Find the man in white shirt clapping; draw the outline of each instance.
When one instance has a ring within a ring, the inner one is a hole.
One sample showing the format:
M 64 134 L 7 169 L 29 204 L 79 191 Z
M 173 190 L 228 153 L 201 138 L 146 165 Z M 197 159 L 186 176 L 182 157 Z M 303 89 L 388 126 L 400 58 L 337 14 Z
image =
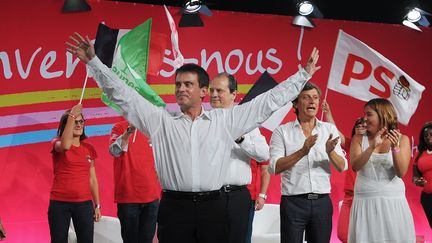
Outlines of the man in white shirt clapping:
M 303 242 L 303 233 L 306 232 L 308 242 L 319 243 L 329 243 L 331 234 L 333 206 L 329 195 L 331 189 L 330 180 L 330 165 L 332 164 L 336 170 L 343 171 L 347 166 L 347 161 L 340 146 L 337 128 L 333 124 L 321 121 L 316 118 L 319 106 L 320 96 L 320 89 L 312 83 L 307 83 L 299 95 L 292 103 L 297 116 L 296 120 L 280 126 L 273 133 L 270 146 L 270 172 L 274 174 L 281 174 L 282 194 L 280 214 L 281 220 L 281 243 L 298 243 Z

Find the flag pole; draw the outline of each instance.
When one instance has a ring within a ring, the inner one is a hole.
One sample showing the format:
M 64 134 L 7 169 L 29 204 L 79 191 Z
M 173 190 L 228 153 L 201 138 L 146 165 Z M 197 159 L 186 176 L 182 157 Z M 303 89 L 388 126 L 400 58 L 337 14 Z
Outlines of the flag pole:
M 328 83 L 327 85 L 324 98 L 323 101 L 326 101 L 327 100 L 328 88 Z M 321 108 L 322 111 L 320 120 L 322 121 L 323 120 L 324 112 Z
M 84 83 L 82 90 L 81 96 L 80 99 L 79 104 L 82 104 L 83 97 L 84 95 L 84 90 L 85 92 L 86 85 L 88 78 L 88 70 L 86 67 L 86 75 Z
M 133 139 L 133 143 L 135 143 L 137 133 L 137 129 L 135 128 L 134 136 Z

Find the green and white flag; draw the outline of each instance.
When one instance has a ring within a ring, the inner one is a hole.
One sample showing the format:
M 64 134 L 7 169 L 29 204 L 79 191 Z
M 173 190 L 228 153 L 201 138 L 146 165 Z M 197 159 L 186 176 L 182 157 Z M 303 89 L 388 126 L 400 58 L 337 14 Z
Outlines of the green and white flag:
M 129 86 L 134 89 L 142 96 L 156 106 L 165 106 L 166 104 L 156 92 L 147 84 L 146 79 L 148 68 L 151 26 L 153 20 L 149 19 L 130 31 L 126 30 L 112 29 L 103 24 L 99 24 L 95 45 L 96 54 L 101 60 L 105 64 L 110 67 L 117 76 Z M 102 93 L 102 101 L 115 110 L 119 112 L 119 107 L 110 101 L 106 95 Z

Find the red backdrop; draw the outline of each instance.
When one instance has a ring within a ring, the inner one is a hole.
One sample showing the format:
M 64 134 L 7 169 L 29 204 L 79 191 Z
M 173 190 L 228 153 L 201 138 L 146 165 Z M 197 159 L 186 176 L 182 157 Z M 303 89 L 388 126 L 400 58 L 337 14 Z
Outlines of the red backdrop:
M 100 1 L 89 1 L 93 10 L 85 13 L 61 14 L 62 0 L 29 1 L 31 0 L 5 1 L 0 11 L 0 102 L 0 216 L 8 232 L 7 242 L 49 242 L 47 211 L 52 175 L 49 139 L 54 135 L 60 113 L 77 103 L 85 75 L 85 67 L 65 52 L 65 43 L 69 35 L 76 31 L 94 38 L 98 24 L 103 21 L 112 28 L 131 28 L 153 17 L 153 31 L 170 34 L 163 7 L 158 6 Z M 205 28 L 179 28 L 180 48 L 185 58 L 204 66 L 212 76 L 221 71 L 232 71 L 240 82 L 243 94 L 265 69 L 269 71 L 276 80 L 280 81 L 296 71 L 298 64 L 304 63 L 315 45 L 320 51 L 320 62 L 322 69 L 311 80 L 325 90 L 339 28 L 366 43 L 395 63 L 418 82 L 426 87 L 417 110 L 408 126 L 401 126 L 402 132 L 417 139 L 419 130 L 424 122 L 432 120 L 430 109 L 431 95 L 430 64 L 432 31 L 426 28 L 420 33 L 399 25 L 377 24 L 346 21 L 316 20 L 317 28 L 305 30 L 300 42 L 301 28 L 290 25 L 293 17 L 215 11 L 212 17 L 202 16 Z M 112 159 L 107 152 L 109 127 L 120 118 L 107 110 L 94 93 L 96 85 L 91 80 L 83 103 L 88 112 L 88 132 L 92 135 L 89 140 L 98 150 L 97 169 L 104 215 L 117 215 L 113 199 Z M 354 120 L 362 114 L 363 102 L 336 92 L 329 91 L 328 98 L 339 129 L 349 135 Z M 412 185 L 410 171 L 405 177 L 407 196 L 415 220 L 417 235 L 424 235 L 426 239 L 432 240 L 431 233 L 419 201 L 420 190 Z M 173 58 L 169 51 L 165 51 L 165 60 L 158 78 L 150 78 L 149 83 L 160 85 L 158 91 L 167 103 L 173 103 L 173 68 L 170 64 Z M 337 204 L 342 198 L 343 175 L 335 172 L 332 178 L 332 198 L 335 206 L 334 225 L 335 231 L 338 215 Z M 280 178 L 272 177 L 269 193 L 268 203 L 280 203 Z M 180 16 L 175 14 L 179 9 L 169 8 L 177 23 Z M 338 241 L 335 232 L 331 241 Z M 263 131 L 268 137 L 272 135 L 269 131 Z M 294 119 L 292 113 L 285 120 Z

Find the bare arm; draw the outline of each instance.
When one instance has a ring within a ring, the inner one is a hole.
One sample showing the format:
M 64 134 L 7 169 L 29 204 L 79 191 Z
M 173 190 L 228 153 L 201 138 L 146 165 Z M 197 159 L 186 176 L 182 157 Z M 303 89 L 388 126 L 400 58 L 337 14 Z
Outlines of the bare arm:
M 322 109 L 325 115 L 325 121 L 330 123 L 336 126 L 337 128 L 337 126 L 334 119 L 331 111 L 330 106 L 325 99 L 324 101 L 323 99 L 322 108 Z M 338 129 L 339 136 L 341 140 L 341 145 L 344 145 L 346 140 L 344 134 Z
M 336 137 L 334 140 L 332 137 L 333 136 L 331 133 L 326 143 L 326 152 L 328 156 L 331 163 L 332 163 L 336 170 L 337 170 L 340 172 L 344 170 L 345 169 L 346 161 L 343 157 L 336 152 L 335 149 L 337 145 L 339 138 L 340 137 Z
M 63 152 L 69 150 L 73 142 L 73 131 L 75 124 L 75 118 L 81 115 L 82 111 L 82 106 L 81 104 L 77 104 L 72 108 L 70 112 L 71 116 L 68 116 L 66 125 L 64 129 L 61 137 L 59 141 L 56 142 L 54 146 L 54 150 L 57 152 Z
M 90 186 L 93 199 L 93 203 L 100 206 L 100 202 L 99 191 L 98 182 L 96 174 L 95 166 L 94 165 L 94 161 L 92 161 L 92 165 L 90 169 Z M 101 216 L 101 212 L 100 207 L 96 207 L 95 209 L 95 213 L 94 217 L 96 222 L 97 222 L 100 220 Z
M 261 177 L 260 194 L 267 194 L 268 187 L 270 183 L 270 179 L 269 166 L 267 165 L 259 165 L 260 167 L 261 173 Z M 265 203 L 265 199 L 261 197 L 258 197 L 255 204 L 255 210 L 260 210 L 263 208 Z
M 401 178 L 405 175 L 408 169 L 410 159 L 411 155 L 409 138 L 406 136 L 401 134 L 396 130 L 391 130 L 388 134 L 387 138 L 390 140 L 392 149 L 393 164 L 397 175 Z
M 355 135 L 352 139 L 350 149 L 350 160 L 352 167 L 353 170 L 357 172 L 358 171 L 366 164 L 369 159 L 375 148 L 375 144 L 370 144 L 368 148 L 364 151 L 362 151 L 361 145 L 362 135 Z
M 6 239 L 6 231 L 3 226 L 2 223 L 1 218 L 0 220 L 0 240 L 2 240 Z

